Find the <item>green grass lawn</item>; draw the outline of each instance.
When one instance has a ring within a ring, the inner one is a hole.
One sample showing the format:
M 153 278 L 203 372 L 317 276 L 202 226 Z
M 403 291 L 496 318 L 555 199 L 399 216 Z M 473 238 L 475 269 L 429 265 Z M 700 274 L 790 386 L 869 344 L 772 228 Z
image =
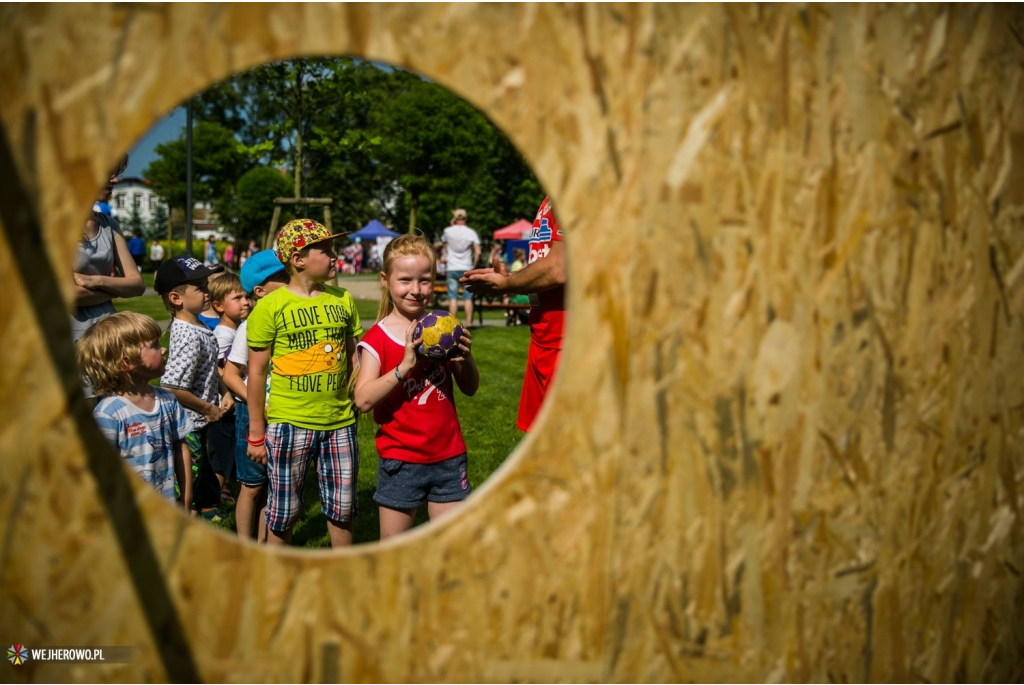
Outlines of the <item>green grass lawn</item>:
M 529 341 L 529 327 L 482 327 L 473 330 L 474 353 L 481 377 L 480 388 L 474 397 L 466 397 L 456 389 L 456 403 L 469 458 L 469 478 L 475 489 L 494 472 L 514 449 L 523 434 L 514 427 Z M 379 537 L 378 506 L 371 500 L 375 489 L 377 457 L 374 441 L 376 427 L 370 415 L 360 416 L 357 426 L 360 460 L 357 492 L 360 512 L 355 522 L 355 543 L 376 541 Z M 303 512 L 294 530 L 293 545 L 313 548 L 330 546 L 326 525 L 320 506 L 315 470 L 311 469 L 305 488 Z M 169 317 L 158 295 L 114 301 L 119 311 L 129 310 L 146 314 L 159 321 L 166 321 Z M 356 306 L 365 331 L 375 322 L 378 303 L 371 300 L 356 300 Z M 234 505 L 224 505 L 224 518 L 215 525 L 234 531 Z M 417 526 L 426 521 L 425 506 L 417 517 Z M 167 346 L 167 332 L 161 342 Z M 237 494 L 237 483 L 231 489 Z
M 161 297 L 154 295 L 123 299 L 124 298 L 115 298 L 113 301 L 114 306 L 117 311 L 131 311 L 143 314 L 148 316 L 159 322 L 170 320 L 170 315 L 164 306 Z

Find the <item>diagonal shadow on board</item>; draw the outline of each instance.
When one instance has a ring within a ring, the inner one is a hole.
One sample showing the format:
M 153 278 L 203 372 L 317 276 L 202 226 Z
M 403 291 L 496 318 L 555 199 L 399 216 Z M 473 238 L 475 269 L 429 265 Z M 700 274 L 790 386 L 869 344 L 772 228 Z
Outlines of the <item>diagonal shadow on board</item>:
M 128 481 L 128 473 L 105 441 L 94 421 L 79 383 L 74 361 L 69 318 L 63 306 L 54 308 L 53 303 L 62 301 L 57 279 L 49 259 L 23 260 L 13 259 L 40 328 L 48 334 L 40 336 L 43 348 L 58 371 L 68 409 L 88 450 L 88 464 L 106 508 L 124 560 L 169 680 L 173 682 L 200 682 L 200 676 L 180 619 L 176 612 L 153 546 L 149 538 Z M 13 254 L 45 254 L 39 229 L 40 222 L 31 198 L 17 170 L 5 130 L 0 125 L 0 178 L 6 179 L 0 186 L 0 221 Z

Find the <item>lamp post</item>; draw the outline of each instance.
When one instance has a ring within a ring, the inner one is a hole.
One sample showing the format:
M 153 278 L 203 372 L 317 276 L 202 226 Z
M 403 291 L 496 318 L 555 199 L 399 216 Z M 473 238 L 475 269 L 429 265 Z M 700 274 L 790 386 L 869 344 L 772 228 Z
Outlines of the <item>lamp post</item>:
M 186 145 L 186 197 L 185 220 L 185 249 L 187 257 L 193 256 L 192 247 L 193 217 L 193 198 L 192 191 L 193 187 L 192 156 L 193 139 L 192 135 L 193 123 L 193 105 L 191 97 L 187 104 Z

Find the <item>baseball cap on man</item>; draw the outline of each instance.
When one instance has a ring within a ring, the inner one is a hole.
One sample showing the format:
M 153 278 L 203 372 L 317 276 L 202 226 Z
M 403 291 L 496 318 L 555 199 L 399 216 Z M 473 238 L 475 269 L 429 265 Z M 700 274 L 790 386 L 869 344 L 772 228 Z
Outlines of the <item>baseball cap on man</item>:
M 215 273 L 223 271 L 224 267 L 220 265 L 208 267 L 195 258 L 187 256 L 177 256 L 163 263 L 156 273 L 154 280 L 154 288 L 159 294 L 164 295 L 179 285 L 204 279 Z
M 246 260 L 240 271 L 240 277 L 242 288 L 246 293 L 251 294 L 257 286 L 261 285 L 270 277 L 284 270 L 284 265 L 278 258 L 274 250 L 263 250 L 254 254 Z
M 467 214 L 466 210 L 461 208 L 456 208 L 458 209 L 453 210 L 453 220 L 467 220 Z
M 313 244 L 348 235 L 348 232 L 333 234 L 323 225 L 311 219 L 296 219 L 286 224 L 278 235 L 276 251 L 278 259 L 283 263 L 287 263 L 292 255 Z

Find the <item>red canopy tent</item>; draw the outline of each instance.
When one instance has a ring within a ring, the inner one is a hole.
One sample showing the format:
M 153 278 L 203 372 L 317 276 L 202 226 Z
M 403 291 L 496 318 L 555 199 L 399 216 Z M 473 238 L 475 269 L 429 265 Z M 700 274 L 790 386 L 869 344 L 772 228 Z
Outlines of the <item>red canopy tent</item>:
M 493 238 L 499 240 L 520 240 L 527 239 L 532 228 L 532 224 L 524 219 L 520 219 L 514 223 L 498 230 L 493 233 Z

